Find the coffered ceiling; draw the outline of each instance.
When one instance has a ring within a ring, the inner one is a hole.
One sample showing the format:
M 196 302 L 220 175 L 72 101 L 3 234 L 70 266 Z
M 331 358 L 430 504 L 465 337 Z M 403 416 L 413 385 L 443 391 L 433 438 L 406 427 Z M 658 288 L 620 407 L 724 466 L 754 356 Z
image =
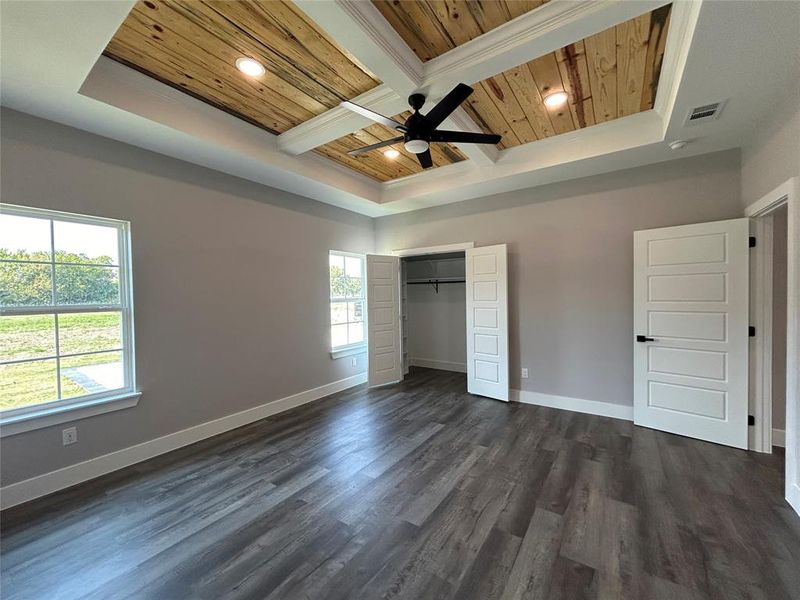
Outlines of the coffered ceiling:
M 381 81 L 294 4 L 283 0 L 138 0 L 106 48 L 105 55 L 272 133 L 280 134 L 378 86 Z M 475 91 L 463 107 L 470 119 L 467 128 L 502 135 L 498 149 L 510 148 L 653 108 L 670 10 L 669 4 L 473 84 Z M 503 0 L 484 2 L 461 0 L 390 1 L 374 0 L 373 4 L 421 61 L 430 61 L 544 4 L 542 0 Z M 399 157 L 388 159 L 380 148 L 354 157 L 348 151 L 397 136 L 395 132 L 377 123 L 319 145 L 314 151 L 382 183 L 422 172 L 418 160 L 398 143 Z M 459 163 L 468 157 L 449 143 L 432 145 L 433 168 Z M 259 60 L 267 71 L 262 77 L 246 77 L 235 68 L 236 59 L 244 56 Z M 562 107 L 548 108 L 543 101 L 550 93 L 566 90 L 569 99 Z M 396 115 L 402 122 L 411 113 Z
M 283 190 L 373 216 L 392 214 L 741 146 L 776 103 L 786 96 L 788 83 L 800 77 L 796 29 L 800 8 L 793 2 L 739 2 L 644 0 L 570 0 L 486 2 L 482 0 L 378 4 L 360 0 L 217 1 L 213 0 L 64 0 L 35 2 L 7 0 L 0 3 L 0 98 L 2 105 Z M 387 116 L 402 118 L 412 92 L 426 95 L 423 115 L 458 83 L 471 85 L 476 92 L 441 125 L 460 132 L 490 130 L 504 135 L 500 146 L 457 143 L 432 147 L 434 167 L 423 171 L 401 147 L 394 161 L 377 151 L 351 158 L 349 149 L 386 138 L 388 130 L 338 105 L 344 98 Z M 400 13 L 418 10 L 431 14 L 423 46 L 405 38 Z M 720 118 L 697 124 L 686 120 L 693 108 L 718 102 L 725 106 Z M 251 80 L 235 69 L 236 58 L 254 57 L 266 67 L 264 76 Z M 559 86 L 570 95 L 566 105 L 545 109 L 543 99 Z M 689 141 L 679 152 L 669 149 L 675 139 Z

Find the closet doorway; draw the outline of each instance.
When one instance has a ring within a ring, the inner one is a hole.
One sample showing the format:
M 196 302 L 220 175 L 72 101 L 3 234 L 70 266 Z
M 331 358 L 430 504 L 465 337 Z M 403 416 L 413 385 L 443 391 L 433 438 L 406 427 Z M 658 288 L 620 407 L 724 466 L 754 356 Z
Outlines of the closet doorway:
M 468 392 L 508 402 L 509 394 L 508 349 L 507 270 L 506 248 L 505 244 L 475 248 L 473 242 L 436 247 L 399 250 L 390 255 L 367 255 L 367 299 L 369 382 L 371 386 L 393 383 L 403 379 L 412 365 L 466 373 Z

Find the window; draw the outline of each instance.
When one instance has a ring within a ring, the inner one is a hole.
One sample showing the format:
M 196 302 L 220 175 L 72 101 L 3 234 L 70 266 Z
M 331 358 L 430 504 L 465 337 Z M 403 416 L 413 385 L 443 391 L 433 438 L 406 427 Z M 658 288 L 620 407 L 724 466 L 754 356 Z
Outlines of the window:
M 129 255 L 129 230 L 127 222 L 0 204 L 0 415 L 4 421 L 24 415 L 42 414 L 51 408 L 60 411 L 69 406 L 85 406 L 87 401 L 115 398 L 134 390 L 132 319 Z
M 365 317 L 365 258 L 360 255 L 331 251 L 329 257 L 331 346 L 334 351 L 363 345 L 366 340 Z

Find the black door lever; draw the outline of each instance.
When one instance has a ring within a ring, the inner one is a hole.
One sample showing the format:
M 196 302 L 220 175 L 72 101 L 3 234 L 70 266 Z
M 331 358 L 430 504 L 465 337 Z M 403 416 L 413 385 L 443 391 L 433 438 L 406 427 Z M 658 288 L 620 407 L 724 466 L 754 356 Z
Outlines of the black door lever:
M 637 335 L 636 337 L 636 341 L 639 342 L 648 342 L 655 341 L 655 339 L 650 337 L 647 337 L 643 335 Z

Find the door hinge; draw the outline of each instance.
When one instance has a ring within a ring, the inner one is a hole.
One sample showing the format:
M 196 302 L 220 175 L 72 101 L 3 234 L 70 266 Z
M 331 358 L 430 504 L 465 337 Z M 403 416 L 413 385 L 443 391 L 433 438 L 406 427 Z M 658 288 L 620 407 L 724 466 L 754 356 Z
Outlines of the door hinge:
M 756 247 L 756 237 L 754 236 L 750 236 L 749 239 L 749 247 L 751 248 Z
M 755 419 L 754 415 L 748 415 L 748 426 L 754 426 L 755 424 Z
M 749 326 L 748 331 L 749 338 L 750 337 L 755 337 L 756 335 L 756 328 L 753 326 Z

